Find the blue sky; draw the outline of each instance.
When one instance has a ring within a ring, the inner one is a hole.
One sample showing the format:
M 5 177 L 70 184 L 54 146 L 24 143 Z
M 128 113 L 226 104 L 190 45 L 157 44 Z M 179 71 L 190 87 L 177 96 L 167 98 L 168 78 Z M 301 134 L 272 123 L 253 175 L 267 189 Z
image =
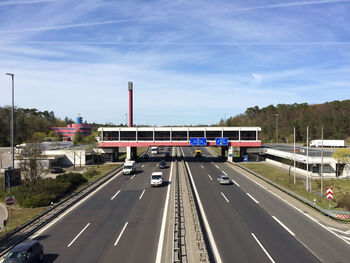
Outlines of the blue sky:
M 108 123 L 125 123 L 128 110 L 127 81 L 134 81 L 134 124 L 177 125 L 213 124 L 224 118 L 242 113 L 249 107 L 257 105 L 261 107 L 283 103 L 305 103 L 314 104 L 328 101 L 350 99 L 350 0 L 277 1 L 255 0 L 227 1 L 185 0 L 158 1 L 67 0 L 0 0 L 0 106 L 11 105 L 11 79 L 3 73 L 10 72 L 15 74 L 15 106 L 53 111 L 60 118 L 67 116 L 73 119 L 80 113 L 88 122 Z

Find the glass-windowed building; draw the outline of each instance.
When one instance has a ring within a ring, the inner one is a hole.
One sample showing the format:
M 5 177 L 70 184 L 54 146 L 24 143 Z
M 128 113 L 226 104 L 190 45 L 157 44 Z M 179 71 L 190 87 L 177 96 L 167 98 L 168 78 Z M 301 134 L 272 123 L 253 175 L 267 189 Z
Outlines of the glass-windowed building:
M 73 140 L 74 137 L 77 132 L 79 131 L 80 135 L 83 137 L 90 135 L 91 135 L 92 130 L 92 126 L 91 124 L 83 123 L 83 118 L 81 117 L 77 117 L 76 119 L 76 123 L 70 124 L 66 126 L 68 127 L 55 127 L 51 128 L 57 133 L 55 134 L 61 134 L 64 141 L 69 141 Z

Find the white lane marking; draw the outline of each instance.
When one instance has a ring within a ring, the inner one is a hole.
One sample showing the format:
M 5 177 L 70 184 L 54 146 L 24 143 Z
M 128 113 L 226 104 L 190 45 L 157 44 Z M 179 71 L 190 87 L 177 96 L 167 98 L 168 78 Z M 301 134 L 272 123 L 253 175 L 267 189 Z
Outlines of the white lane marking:
M 221 191 L 221 194 L 226 201 L 228 204 L 229 202 L 229 201 L 223 193 Z
M 350 237 L 342 236 L 343 238 L 350 241 Z
M 160 234 L 158 244 L 156 259 L 155 263 L 161 263 L 162 261 L 162 253 L 164 241 L 165 232 L 166 220 L 169 202 L 170 192 L 170 190 L 172 175 L 173 166 L 174 162 L 172 162 L 171 165 L 169 180 L 168 188 L 167 190 L 167 194 L 165 202 L 163 216 L 162 221 Z M 176 148 L 173 148 L 173 152 L 174 150 Z
M 129 179 L 132 180 L 135 176 L 136 174 L 135 174 Z
M 274 263 L 275 261 L 273 259 L 266 250 L 254 234 L 255 233 L 251 233 L 254 238 L 259 245 L 262 249 L 266 255 L 267 255 L 270 260 L 270 261 Z
M 309 215 L 305 213 L 300 209 L 296 207 L 287 201 L 270 190 L 268 190 L 270 193 L 293 208 L 297 211 L 299 212 L 306 217 L 320 226 L 334 235 L 345 242 L 346 244 L 350 245 L 350 242 L 349 242 L 342 236 L 336 233 L 330 229 L 326 226 L 322 224 L 318 221 Z
M 113 200 L 120 192 L 120 190 L 112 196 L 110 200 Z
M 276 197 L 287 204 L 288 205 L 293 208 L 300 213 L 326 230 L 345 242 L 346 244 L 350 245 L 350 242 L 349 242 L 340 235 L 336 233 L 330 229 L 326 226 L 321 223 L 317 220 L 315 219 L 311 216 L 305 213 L 300 209 L 293 205 L 289 202 L 275 193 L 273 191 L 266 188 L 260 184 L 256 182 L 252 179 L 245 175 L 237 169 L 233 168 L 234 170 L 238 172 L 246 178 L 247 178 L 265 190 L 269 192 Z
M 271 217 L 276 221 L 286 230 L 293 236 L 295 236 L 295 234 L 287 227 L 278 219 L 274 216 Z
M 221 172 L 225 175 L 226 175 L 228 174 L 224 171 Z
M 142 169 L 144 167 L 144 163 L 141 167 Z
M 211 164 L 216 165 L 212 162 L 211 160 Z
M 208 177 L 211 179 L 209 180 L 213 180 L 211 176 L 208 174 Z
M 350 234 L 350 230 L 343 231 L 343 230 L 331 227 L 328 226 L 329 229 L 339 232 L 343 234 Z
M 231 181 L 239 187 L 241 186 L 237 183 L 237 182 L 232 179 Z
M 70 247 L 75 241 L 86 229 L 90 224 L 89 222 L 77 235 L 67 246 L 68 247 Z
M 202 166 L 200 167 L 204 169 L 203 165 L 200 165 Z
M 145 189 L 144 189 L 139 198 L 139 201 L 141 199 L 145 191 Z
M 108 180 L 92 192 L 83 199 L 78 202 L 59 216 L 44 227 L 37 231 L 34 235 L 30 236 L 30 239 L 34 239 L 35 238 L 45 231 L 73 210 L 81 204 L 87 200 L 92 196 L 106 185 L 119 176 L 122 172 L 123 171 L 121 171 Z
M 259 202 L 248 193 L 246 193 L 255 203 L 259 204 Z
M 219 169 L 220 169 L 216 164 L 214 165 Z
M 128 224 L 128 222 L 126 222 L 124 226 L 117 239 L 115 243 L 114 244 L 115 247 L 118 243 L 120 239 Z
M 218 263 L 222 263 L 222 259 L 221 258 L 217 247 L 211 230 L 207 217 L 206 217 L 204 209 L 200 199 L 199 196 L 197 189 L 192 176 L 189 166 L 187 162 L 185 162 L 186 165 L 189 172 L 190 177 L 196 197 L 198 201 L 198 205 L 201 213 L 202 215 L 203 221 L 208 234 L 209 241 L 211 245 L 213 252 L 215 260 Z M 182 148 L 180 148 L 182 152 L 183 156 L 184 154 Z M 156 262 L 159 263 L 161 262 Z

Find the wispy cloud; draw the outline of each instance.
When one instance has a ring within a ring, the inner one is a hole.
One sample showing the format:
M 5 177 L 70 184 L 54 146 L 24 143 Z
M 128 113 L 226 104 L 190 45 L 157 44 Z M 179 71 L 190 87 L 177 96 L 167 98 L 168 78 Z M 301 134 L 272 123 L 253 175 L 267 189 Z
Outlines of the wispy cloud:
M 63 0 L 28 0 L 26 1 L 8 1 L 0 2 L 0 6 L 20 5 L 29 5 L 33 4 L 48 3 L 59 2 L 63 2 Z
M 228 0 L 218 0 L 213 11 L 213 1 L 125 1 L 77 0 L 43 4 L 57 1 L 29 1 L 40 5 L 30 5 L 28 0 L 25 4 L 6 8 L 0 8 L 0 17 L 4 18 L 0 26 L 0 72 L 14 72 L 16 79 L 16 105 L 23 107 L 34 107 L 44 110 L 54 110 L 59 117 L 72 116 L 80 112 L 87 121 L 125 123 L 125 113 L 128 109 L 127 101 L 127 81 L 134 81 L 135 122 L 161 125 L 180 124 L 215 123 L 226 114 L 233 115 L 244 112 L 246 107 L 257 105 L 261 107 L 271 104 L 300 102 L 317 103 L 329 100 L 347 98 L 350 91 L 350 69 L 348 65 L 350 46 L 347 32 L 350 22 L 348 1 L 311 1 L 293 2 L 260 6 L 261 1 L 252 0 L 238 4 Z M 11 93 L 9 79 L 0 75 L 0 105 L 10 104 Z M 150 105 L 155 100 L 162 111 L 152 109 Z M 229 14 L 221 15 L 221 10 Z

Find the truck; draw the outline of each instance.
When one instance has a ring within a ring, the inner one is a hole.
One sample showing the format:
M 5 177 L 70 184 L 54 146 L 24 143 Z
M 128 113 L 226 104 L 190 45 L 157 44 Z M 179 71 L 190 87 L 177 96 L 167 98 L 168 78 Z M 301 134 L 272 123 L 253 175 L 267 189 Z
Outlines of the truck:
M 153 146 L 152 148 L 151 146 L 151 154 L 154 155 L 158 153 L 158 147 L 157 146 Z
M 345 143 L 344 140 L 323 140 L 323 147 L 345 147 Z M 310 147 L 322 147 L 322 140 L 320 139 L 316 139 L 318 140 L 312 140 L 310 143 Z
M 135 161 L 126 161 L 124 164 L 123 169 L 123 173 L 124 175 L 129 174 L 134 174 L 136 171 L 136 165 Z

